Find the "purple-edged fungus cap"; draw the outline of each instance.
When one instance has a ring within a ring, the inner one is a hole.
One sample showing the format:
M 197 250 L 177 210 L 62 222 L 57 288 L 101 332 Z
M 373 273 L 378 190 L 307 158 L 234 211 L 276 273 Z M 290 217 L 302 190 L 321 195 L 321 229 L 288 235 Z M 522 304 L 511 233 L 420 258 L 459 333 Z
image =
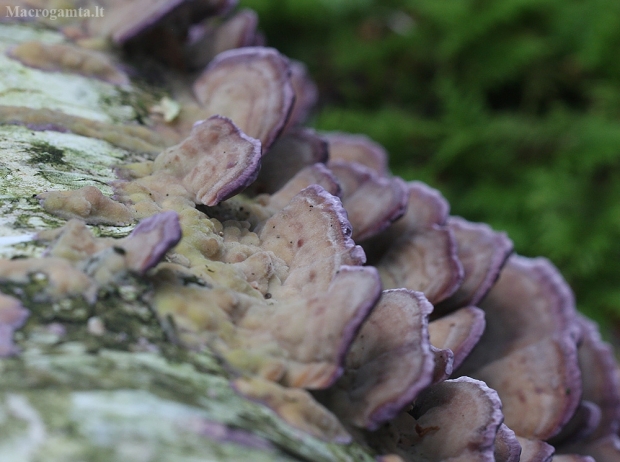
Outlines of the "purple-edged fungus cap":
M 0 293 L 0 358 L 16 355 L 19 351 L 18 347 L 13 342 L 13 335 L 14 331 L 22 327 L 31 313 L 23 306 L 19 300 L 13 297 Z
M 135 40 L 163 26 L 168 31 L 172 30 L 180 39 L 184 38 L 190 25 L 198 22 L 209 15 L 222 14 L 231 9 L 238 2 L 235 0 L 126 0 L 122 2 L 116 2 L 107 9 L 105 16 L 101 19 L 91 21 L 90 26 L 100 35 L 110 36 L 116 44 L 123 45 L 132 40 Z
M 342 421 L 356 426 L 374 430 L 382 424 L 396 416 L 401 410 L 412 402 L 420 392 L 430 384 L 433 376 L 434 362 L 428 341 L 427 322 L 428 315 L 432 310 L 432 306 L 421 293 L 400 289 L 383 292 L 380 300 L 356 337 L 346 358 L 344 375 L 323 396 L 322 400 Z
M 257 36 L 258 16 L 255 11 L 248 9 L 242 9 L 229 18 L 222 22 L 217 17 L 208 19 L 204 22 L 191 28 L 189 34 L 189 39 L 184 51 L 186 62 L 193 69 L 199 69 L 203 67 L 218 54 L 228 50 L 256 45 Z
M 488 225 L 479 223 L 472 223 L 458 217 L 449 217 L 448 226 L 453 231 L 457 244 L 457 255 L 464 268 L 464 278 L 462 284 L 452 296 L 435 306 L 435 315 L 445 313 L 461 307 L 478 304 L 490 289 L 499 276 L 500 271 L 508 257 L 512 253 L 513 247 L 512 242 L 505 233 L 499 233 L 492 230 Z
M 501 424 L 496 435 L 494 453 L 495 462 L 520 462 L 520 458 L 522 449 L 514 432 L 504 424 Z
M 266 335 L 287 353 L 283 359 L 285 368 L 279 382 L 288 386 L 321 389 L 330 386 L 342 373 L 345 356 L 357 333 L 379 298 L 381 290 L 378 274 L 373 267 L 352 266 L 364 263 L 364 252 L 350 239 L 351 229 L 339 200 L 314 184 L 303 190 L 285 207 L 265 222 L 259 236 L 262 250 L 277 256 L 288 266 L 288 274 L 283 277 L 281 285 L 271 288 L 269 304 L 253 306 L 238 324 L 248 332 L 244 340 L 248 347 L 257 347 L 265 342 Z
M 318 100 L 318 90 L 316 85 L 311 79 L 304 63 L 292 59 L 290 63 L 291 73 L 291 81 L 295 95 L 295 101 L 288 121 L 284 131 L 287 131 L 296 125 L 303 124 Z
M 599 406 L 589 401 L 582 400 L 579 404 L 574 414 L 571 418 L 558 434 L 548 441 L 556 447 L 561 447 L 564 442 L 568 445 L 572 443 L 581 441 L 591 435 L 597 428 L 601 422 L 602 416 L 602 412 Z
M 431 343 L 431 352 L 434 358 L 434 370 L 432 383 L 434 384 L 442 382 L 449 378 L 453 372 L 454 368 L 454 353 L 449 349 L 443 349 L 435 347 Z
M 252 188 L 256 193 L 266 193 L 273 194 L 285 185 L 294 175 L 305 167 L 319 163 L 326 163 L 328 156 L 327 142 L 310 129 L 297 127 L 288 131 L 282 136 L 276 140 L 263 157 L 261 161 L 262 166 L 259 175 Z
M 595 459 L 590 456 L 579 455 L 573 454 L 565 454 L 559 455 L 555 454 L 551 459 L 551 462 L 596 462 Z
M 465 377 L 454 380 L 450 380 L 431 386 L 417 398 L 413 408 L 408 414 L 404 413 L 391 423 L 399 440 L 398 448 L 406 460 L 444 461 L 449 460 L 476 461 L 493 461 L 496 435 L 502 422 L 501 403 L 496 392 L 488 387 L 482 382 Z
M 370 168 L 382 176 L 388 174 L 388 156 L 383 147 L 364 135 L 334 132 L 332 133 L 322 133 L 322 135 L 327 141 L 329 146 L 330 160 L 337 161 L 357 162 Z
M 452 351 L 454 355 L 453 360 L 453 367 L 455 371 L 463 362 L 477 343 L 484 332 L 485 324 L 485 318 L 484 313 L 481 309 L 474 307 L 467 307 L 458 310 L 442 318 L 430 322 L 429 327 L 430 340 L 432 345 L 441 349 L 448 349 Z
M 620 460 L 620 437 L 615 434 L 610 434 L 594 441 L 581 448 L 580 452 L 583 452 L 590 456 L 597 462 L 616 462 Z
M 529 439 L 521 437 L 516 438 L 521 446 L 522 450 L 520 458 L 520 462 L 551 462 L 554 454 L 554 447 L 542 441 L 533 439 Z
M 458 259 L 456 245 L 452 231 L 445 226 L 433 225 L 432 227 L 421 232 L 402 236 L 392 244 L 376 265 L 386 289 L 403 287 L 423 292 L 432 304 L 436 304 L 453 294 L 460 285 L 463 277 L 462 265 Z
M 170 175 L 182 184 L 196 203 L 211 206 L 215 205 L 241 191 L 254 181 L 260 168 L 260 142 L 250 137 L 240 130 L 229 118 L 214 116 L 206 120 L 197 122 L 194 126 L 189 137 L 179 144 L 164 151 L 155 160 L 153 170 L 155 175 Z
M 601 419 L 590 439 L 593 440 L 613 433 L 616 434 L 620 428 L 620 382 L 616 363 L 613 351 L 610 345 L 602 341 L 597 325 L 580 315 L 579 322 L 582 327 L 583 338 L 578 350 L 579 365 L 582 373 L 583 399 L 590 401 L 601 409 Z
M 342 201 L 353 227 L 353 239 L 359 242 L 378 234 L 403 215 L 407 206 L 407 187 L 405 182 L 398 177 L 390 178 L 379 175 L 373 170 L 357 162 L 331 161 L 327 164 L 337 178 L 342 188 Z
M 333 173 L 324 164 L 318 163 L 302 169 L 296 174 L 280 189 L 269 197 L 268 204 L 275 209 L 278 210 L 284 207 L 302 190 L 311 185 L 318 185 L 334 196 L 339 196 L 341 192 L 340 185 Z
M 260 47 L 247 47 L 228 51 L 218 55 L 195 82 L 193 87 L 195 96 L 202 105 L 205 116 L 218 115 L 229 117 L 248 135 L 261 141 L 264 153 L 284 128 L 294 101 L 294 94 L 290 79 L 290 70 L 288 60 L 275 49 Z
M 444 226 L 448 217 L 449 205 L 445 198 L 436 190 L 420 182 L 408 182 L 407 187 L 407 205 L 404 215 L 393 223 L 383 232 L 371 238 L 364 244 L 371 264 L 375 264 L 388 250 L 393 243 L 404 236 L 408 236 L 431 229 L 435 225 Z
M 125 257 L 128 268 L 141 274 L 143 274 L 158 263 L 163 258 L 167 251 L 176 246 L 181 239 L 182 235 L 178 214 L 173 211 L 167 211 L 152 216 L 140 222 L 128 237 L 124 239 L 120 245 L 125 251 Z
M 576 346 L 578 334 L 573 294 L 554 266 L 546 258 L 530 259 L 512 255 L 503 269 L 499 279 L 480 306 L 485 312 L 487 326 L 483 335 L 457 373 L 471 376 L 484 381 L 498 392 L 502 400 L 506 424 L 521 437 L 545 440 L 557 434 L 575 412 L 581 395 L 581 380 L 577 360 Z

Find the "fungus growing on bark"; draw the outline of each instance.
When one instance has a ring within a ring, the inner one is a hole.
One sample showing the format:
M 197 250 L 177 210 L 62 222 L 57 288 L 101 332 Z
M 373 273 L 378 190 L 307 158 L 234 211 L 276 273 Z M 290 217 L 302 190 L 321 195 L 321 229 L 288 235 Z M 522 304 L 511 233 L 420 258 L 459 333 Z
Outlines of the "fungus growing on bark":
M 459 370 L 459 374 L 469 375 L 484 381 L 498 392 L 503 404 L 503 410 L 507 425 L 520 437 L 545 440 L 557 434 L 575 412 L 581 395 L 581 384 L 579 368 L 577 362 L 577 342 L 579 334 L 572 292 L 554 267 L 545 259 L 529 259 L 513 255 L 504 267 L 499 279 L 480 306 L 485 311 L 486 327 L 481 339 Z
M 361 242 L 379 233 L 404 214 L 407 206 L 407 190 L 406 183 L 399 178 L 390 178 L 381 176 L 369 168 L 356 162 L 330 161 L 328 165 L 338 180 L 342 188 L 342 199 L 353 227 L 353 237 L 357 242 Z
M 288 119 L 294 100 L 294 93 L 290 80 L 290 71 L 288 60 L 274 49 L 262 47 L 247 47 L 221 53 L 211 63 L 194 84 L 194 94 L 202 105 L 205 116 L 218 115 L 229 117 L 246 134 L 261 141 L 263 152 L 271 145 L 283 129 Z
M 500 271 L 513 249 L 512 243 L 505 233 L 494 232 L 487 224 L 475 224 L 458 217 L 449 217 L 447 226 L 452 230 L 457 243 L 457 250 L 458 258 L 463 266 L 464 278 L 462 283 L 453 295 L 438 304 L 435 308 L 435 315 L 439 315 L 450 311 L 454 309 L 470 305 L 477 305 L 484 297 L 498 278 Z
M 71 72 L 81 74 L 87 77 L 93 77 L 112 84 L 125 86 L 129 85 L 129 78 L 113 64 L 109 57 L 101 53 L 90 50 L 85 50 L 74 45 L 56 44 L 45 44 L 35 41 L 22 43 L 9 50 L 8 55 L 12 58 L 19 60 L 22 64 L 46 71 L 65 72 Z
M 149 338 L 149 326 L 139 322 L 128 351 L 138 351 L 169 374 L 160 379 L 137 374 L 150 388 L 193 374 L 199 378 L 183 387 L 183 400 L 208 412 L 231 387 L 240 395 L 265 405 L 295 429 L 281 439 L 273 428 L 248 432 L 271 412 L 256 417 L 242 409 L 243 430 L 218 413 L 182 424 L 216 442 L 276 452 L 282 443 L 296 458 L 327 460 L 345 443 L 363 455 L 385 461 L 496 461 L 615 462 L 619 460 L 620 397 L 617 368 L 611 350 L 602 343 L 595 327 L 576 316 L 572 292 L 549 261 L 512 256 L 512 242 L 484 225 L 449 216 L 449 205 L 439 192 L 419 182 L 407 183 L 389 175 L 385 150 L 364 136 L 335 133 L 320 136 L 300 126 L 316 100 L 316 90 L 303 67 L 269 48 L 257 47 L 256 16 L 247 10 L 228 18 L 203 18 L 225 12 L 234 1 L 134 1 L 117 5 L 100 29 L 128 50 L 144 52 L 163 43 L 186 58 L 211 61 L 192 88 L 200 104 L 189 101 L 186 80 L 162 71 L 174 83 L 176 107 L 168 121 L 123 130 L 143 140 L 141 153 L 123 154 L 128 165 L 116 166 L 121 179 L 112 183 L 114 195 L 109 198 L 93 186 L 37 194 L 43 210 L 69 220 L 62 228 L 39 232 L 35 244 L 49 243 L 41 258 L 0 259 L 0 358 L 31 348 L 16 370 L 10 359 L 4 359 L 2 382 L 36 366 L 42 335 L 54 331 L 53 342 L 87 345 L 89 365 L 106 356 L 105 347 L 124 348 L 124 323 L 133 316 L 151 319 L 159 330 Z M 4 108 L 11 120 L 42 127 L 69 127 L 74 134 L 112 140 L 109 127 L 66 118 L 59 110 L 33 120 L 31 109 Z M 83 55 L 77 44 L 33 47 L 52 52 L 50 62 Z M 335 443 L 315 457 L 297 449 L 310 438 Z M 202 379 L 214 375 L 224 386 L 214 391 L 202 389 Z M 61 376 L 37 372 L 32 384 Z M 89 223 L 99 235 L 114 231 L 123 238 L 95 237 Z M 17 238 L 0 242 L 27 246 L 33 243 Z M 117 226 L 138 222 L 131 233 Z M 217 49 L 244 47 L 214 56 Z M 65 361 L 60 347 L 52 355 Z
M 395 417 L 399 412 L 413 401 L 423 389 L 430 385 L 433 376 L 434 362 L 428 338 L 428 316 L 432 310 L 432 306 L 422 294 L 402 289 L 383 291 L 381 298 L 355 339 L 345 359 L 344 374 L 329 391 L 319 396 L 322 402 L 346 423 L 371 430 L 376 430 L 379 426 Z
M 0 358 L 7 357 L 18 353 L 19 349 L 13 344 L 13 334 L 15 330 L 20 328 L 26 321 L 29 315 L 29 311 L 24 307 L 18 299 L 0 293 Z
M 337 161 L 357 162 L 370 168 L 381 175 L 386 175 L 388 171 L 388 157 L 386 151 L 381 146 L 364 135 L 355 135 L 343 133 L 325 133 L 323 135 L 329 144 L 330 160 Z
M 371 437 L 372 443 L 386 452 L 399 454 L 406 461 L 420 460 L 431 461 L 493 461 L 494 457 L 496 435 L 502 422 L 501 403 L 496 392 L 488 387 L 482 382 L 465 377 L 454 380 L 449 380 L 433 386 L 420 394 L 411 410 L 407 413 L 403 412 L 386 427 Z

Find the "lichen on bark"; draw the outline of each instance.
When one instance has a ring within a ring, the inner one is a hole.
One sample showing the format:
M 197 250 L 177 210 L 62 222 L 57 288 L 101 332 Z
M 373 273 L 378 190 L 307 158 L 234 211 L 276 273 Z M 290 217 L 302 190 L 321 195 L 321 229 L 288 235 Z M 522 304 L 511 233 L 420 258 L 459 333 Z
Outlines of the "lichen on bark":
M 25 281 L 0 283 L 0 292 L 19 299 L 31 314 L 25 326 L 13 334 L 18 355 L 0 360 L 0 459 L 15 461 L 194 461 L 213 460 L 294 461 L 371 461 L 373 455 L 359 445 L 326 443 L 287 424 L 270 409 L 240 396 L 230 385 L 231 373 L 208 348 L 198 354 L 175 344 L 175 326 L 171 319 L 158 320 L 152 305 L 152 292 L 148 281 L 128 276 L 100 289 L 94 304 L 78 296 L 49 302 L 38 297 L 47 280 L 36 273 Z M 116 179 L 113 166 L 149 159 L 166 145 L 154 130 L 132 123 L 144 116 L 138 102 L 145 96 L 158 101 L 160 88 L 149 94 L 130 86 L 121 88 L 90 77 L 29 68 L 4 54 L 11 45 L 34 40 L 50 44 L 64 43 L 63 34 L 32 24 L 0 24 L 0 259 L 40 257 L 46 250 L 40 241 L 26 239 L 35 233 L 60 227 L 66 222 L 45 212 L 34 195 L 53 190 L 75 190 L 92 184 L 108 196 L 114 193 L 108 183 Z M 134 226 L 89 226 L 94 235 L 119 238 L 127 236 Z M 25 242 L 8 244 L 8 237 Z

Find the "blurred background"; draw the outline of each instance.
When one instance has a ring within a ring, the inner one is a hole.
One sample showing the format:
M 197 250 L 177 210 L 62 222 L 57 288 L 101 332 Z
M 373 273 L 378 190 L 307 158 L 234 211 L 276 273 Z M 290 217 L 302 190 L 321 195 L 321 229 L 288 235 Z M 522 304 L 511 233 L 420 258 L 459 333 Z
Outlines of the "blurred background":
M 321 102 L 310 124 L 318 129 L 365 133 L 388 149 L 393 172 L 407 179 L 419 179 L 440 190 L 451 203 L 452 213 L 474 221 L 483 221 L 508 232 L 519 255 L 550 257 L 572 286 L 580 309 L 603 324 L 609 332 L 620 333 L 620 4 L 619 0 L 342 0 L 241 0 L 241 5 L 257 10 L 268 43 L 290 57 L 304 61 L 319 88 Z

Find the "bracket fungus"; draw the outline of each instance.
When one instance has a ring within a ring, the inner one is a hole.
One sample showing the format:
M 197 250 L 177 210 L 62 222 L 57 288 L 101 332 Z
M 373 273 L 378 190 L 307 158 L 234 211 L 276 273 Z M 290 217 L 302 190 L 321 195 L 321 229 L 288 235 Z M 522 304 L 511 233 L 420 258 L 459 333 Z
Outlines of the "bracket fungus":
M 259 453 L 269 460 L 375 460 L 401 462 L 616 462 L 620 461 L 620 374 L 611 348 L 602 341 L 595 325 L 577 315 L 571 290 L 548 259 L 514 256 L 511 239 L 485 225 L 449 215 L 449 204 L 437 190 L 417 181 L 407 182 L 389 173 L 386 150 L 365 136 L 340 133 L 318 134 L 302 125 L 317 100 L 317 91 L 304 66 L 261 44 L 254 11 L 234 12 L 232 0 L 101 0 L 112 9 L 104 22 L 64 23 L 63 34 L 37 43 L 38 32 L 14 39 L 11 64 L 24 72 L 80 71 L 83 80 L 137 97 L 138 91 L 114 63 L 123 61 L 117 50 L 101 48 L 97 55 L 83 48 L 88 38 L 108 37 L 136 57 L 162 59 L 176 69 L 160 71 L 172 94 L 160 89 L 140 125 L 128 119 L 126 127 L 46 108 L 0 107 L 0 117 L 19 133 L 23 125 L 40 130 L 27 136 L 46 136 L 46 142 L 78 146 L 87 139 L 118 150 L 95 174 L 80 164 L 74 175 L 55 184 L 14 180 L 20 196 L 8 201 L 32 220 L 1 221 L 0 297 L 0 393 L 21 393 L 18 402 L 0 395 L 0 421 L 64 409 L 76 420 L 85 413 L 74 406 L 100 392 L 120 401 L 130 391 L 157 402 L 159 419 L 177 427 L 216 446 L 214 453 L 195 448 L 195 460 L 216 455 L 242 461 Z M 81 433 L 74 441 L 65 431 L 81 425 L 52 416 L 40 420 L 50 428 L 40 435 L 64 435 L 71 448 L 91 441 Z M 152 448 L 189 448 L 146 425 L 141 431 Z M 48 388 L 63 395 L 63 406 L 46 404 Z M 191 87 L 183 70 L 205 67 Z M 0 453 L 10 446 L 0 431 Z M 102 435 L 115 426 L 101 419 Z M 177 412 L 194 416 L 177 423 Z M 0 37 L 1 57 L 9 50 Z M 18 160 L 15 169 L 32 167 Z M 122 429 L 132 426 L 119 417 Z
M 202 105 L 205 116 L 218 115 L 229 117 L 248 135 L 261 141 L 263 152 L 269 147 L 284 128 L 293 106 L 294 92 L 290 79 L 291 72 L 287 59 L 274 49 L 262 47 L 247 47 L 220 53 L 209 65 L 193 86 L 195 96 Z

